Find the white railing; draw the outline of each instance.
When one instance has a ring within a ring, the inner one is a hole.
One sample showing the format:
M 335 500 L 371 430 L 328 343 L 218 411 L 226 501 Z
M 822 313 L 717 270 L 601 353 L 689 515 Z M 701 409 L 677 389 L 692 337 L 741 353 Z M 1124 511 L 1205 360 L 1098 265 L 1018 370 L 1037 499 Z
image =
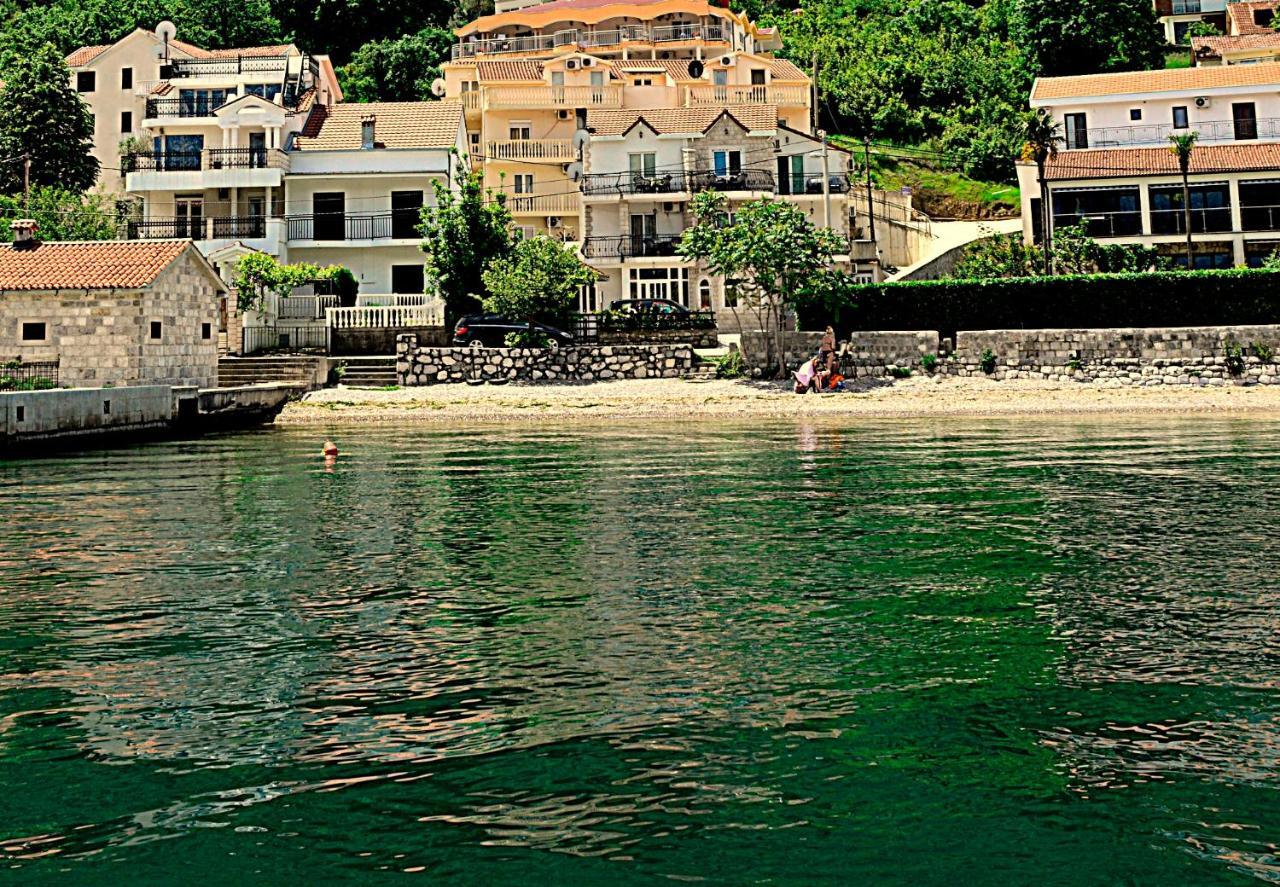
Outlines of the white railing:
M 629 42 L 658 43 L 685 41 L 729 42 L 731 32 L 725 26 L 716 24 L 689 23 L 649 28 L 642 26 L 627 26 L 606 30 L 592 30 L 568 29 L 545 34 L 516 37 L 469 39 L 454 46 L 451 55 L 454 60 L 497 54 L 548 53 L 567 46 L 575 46 L 585 49 L 618 45 Z
M 706 105 L 769 104 L 785 106 L 807 106 L 810 101 L 810 91 L 807 87 L 797 86 L 770 86 L 766 85 L 734 86 L 707 85 L 709 86 L 690 86 L 687 90 L 687 104 L 691 106 Z
M 515 140 L 498 140 L 488 142 L 487 159 L 506 160 L 532 160 L 571 161 L 577 159 L 572 140 L 549 140 L 517 139 Z
M 618 86 L 577 86 L 533 85 L 517 87 L 498 87 L 486 91 L 488 108 L 622 108 L 622 88 Z
M 343 308 L 329 308 L 326 312 L 326 324 L 332 329 L 393 328 L 439 326 L 442 322 L 437 305 L 422 306 L 375 306 Z
M 514 214 L 561 215 L 578 215 L 580 206 L 580 196 L 577 192 L 545 195 L 508 195 L 506 203 L 508 210 Z
M 356 307 L 397 307 L 434 306 L 438 301 L 435 297 L 424 294 L 398 294 L 362 293 L 357 296 Z

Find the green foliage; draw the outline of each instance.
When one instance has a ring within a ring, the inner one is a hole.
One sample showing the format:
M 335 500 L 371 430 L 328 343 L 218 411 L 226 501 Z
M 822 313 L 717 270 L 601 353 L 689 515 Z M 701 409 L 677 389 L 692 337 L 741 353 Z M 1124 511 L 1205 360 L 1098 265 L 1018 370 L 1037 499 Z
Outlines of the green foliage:
M 1274 355 L 1273 349 L 1269 346 L 1262 342 L 1252 341 L 1250 344 L 1250 350 L 1264 363 L 1268 363 L 1272 362 Z
M 1222 32 L 1217 26 L 1210 22 L 1201 20 L 1192 23 L 1187 29 L 1182 41 L 1182 45 L 1190 45 L 1192 38 L 1201 37 L 1206 37 L 1221 36 Z
M 24 206 L 21 193 L 10 196 L 0 195 L 0 241 L 7 241 L 13 235 L 7 223 L 14 218 L 33 218 L 39 226 L 37 236 L 42 240 L 104 240 L 117 238 L 119 225 L 115 206 L 110 198 L 98 192 L 77 193 L 52 186 L 39 185 L 32 188 L 29 205 Z
M 489 294 L 483 301 L 484 310 L 515 320 L 544 323 L 559 327 L 567 323 L 581 287 L 593 282 L 596 276 L 581 260 L 572 248 L 545 236 L 538 236 L 519 241 L 510 255 L 492 259 L 483 273 L 483 282 Z M 533 346 L 528 340 L 532 336 L 542 338 L 536 331 L 516 334 L 520 345 Z
M 1269 324 L 1280 314 L 1280 272 L 1252 269 L 1224 270 L 1176 271 L 976 280 L 915 281 L 843 287 L 837 291 L 845 309 L 856 304 L 856 321 L 860 329 L 936 330 L 947 337 L 959 330 L 1207 326 Z M 814 304 L 801 312 L 801 329 L 820 329 L 838 319 L 841 304 Z
M 20 380 L 10 376 L 0 376 L 0 390 L 15 391 L 27 391 L 50 390 L 58 386 L 48 377 L 37 377 Z
M 0 94 L 0 158 L 7 159 L 29 154 L 31 161 L 31 184 L 57 187 L 79 192 L 86 190 L 96 181 L 99 163 L 92 155 L 93 119 L 87 107 L 70 85 L 70 74 L 61 54 L 53 45 L 45 44 L 33 52 L 11 59 L 3 72 L 4 87 Z M 22 189 L 23 167 L 22 163 L 0 163 L 0 193 L 14 193 Z
M 979 364 L 982 372 L 988 375 L 994 373 L 996 367 L 997 357 L 991 349 L 984 349 L 980 356 Z
M 261 310 L 266 294 L 273 293 L 279 297 L 287 297 L 296 287 L 324 282 L 329 284 L 341 297 L 347 294 L 354 295 L 354 289 L 358 284 L 349 269 L 335 265 L 323 267 L 304 262 L 285 264 L 265 253 L 250 253 L 237 260 L 232 284 L 238 290 L 237 303 L 241 311 Z
M 1059 76 L 1113 71 L 1154 69 L 1163 66 L 1164 42 L 1151 0 L 1017 0 L 1012 29 L 1016 40 L 1027 52 L 1031 70 L 1038 76 Z
M 1141 272 L 1160 266 L 1160 258 L 1155 248 L 1134 244 L 1103 244 L 1089 237 L 1085 224 L 1055 231 L 1052 246 L 1053 266 L 1059 274 L 1076 274 Z M 1043 267 L 1043 250 L 1037 246 L 1025 244 L 1021 233 L 996 235 L 974 242 L 965 249 L 951 276 L 960 279 L 1016 278 L 1034 277 L 1040 274 Z
M 360 48 L 372 42 L 390 41 L 395 42 L 428 28 L 452 28 L 479 16 L 493 12 L 493 0 L 463 0 L 459 2 L 443 2 L 439 0 L 411 3 L 400 0 L 348 0 L 316 3 L 312 0 L 271 0 L 273 10 L 282 22 L 285 31 L 293 34 L 299 45 L 317 52 L 329 52 L 335 64 L 343 65 L 354 58 Z
M 1242 346 L 1234 340 L 1230 340 L 1224 344 L 1224 357 L 1226 366 L 1229 373 L 1234 376 L 1239 376 L 1243 374 L 1245 369 L 1245 361 Z
M 938 360 L 936 354 L 930 353 L 922 356 L 920 362 L 922 369 L 929 374 L 933 374 L 936 369 Z
M 456 193 L 440 182 L 435 183 L 436 204 L 423 208 L 423 235 L 422 249 L 426 256 L 425 271 L 430 286 L 437 289 L 445 304 L 445 323 L 451 329 L 458 318 L 479 311 L 486 289 L 483 274 L 489 262 L 509 257 L 513 249 L 511 230 L 512 220 L 504 192 L 484 189 L 482 173 L 459 168 L 455 174 Z
M 397 39 L 371 41 L 358 48 L 348 64 L 337 70 L 346 101 L 356 102 L 429 100 L 433 98 L 430 89 L 432 81 L 440 75 L 440 64 L 448 59 L 450 50 L 455 38 L 450 30 L 431 27 Z
M 896 379 L 904 379 L 912 376 L 912 371 L 909 367 L 893 366 L 889 368 L 891 376 Z
M 741 351 L 735 348 L 731 350 L 717 362 L 716 371 L 717 378 L 726 379 L 736 379 L 745 377 L 749 372 Z

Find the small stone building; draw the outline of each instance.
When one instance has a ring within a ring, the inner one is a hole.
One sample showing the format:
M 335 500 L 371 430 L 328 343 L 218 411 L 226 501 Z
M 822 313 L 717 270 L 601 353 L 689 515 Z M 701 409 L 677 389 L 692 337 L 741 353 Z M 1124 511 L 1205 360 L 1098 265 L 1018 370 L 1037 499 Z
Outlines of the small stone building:
M 64 387 L 152 384 L 217 386 L 219 300 L 226 286 L 190 240 L 69 242 L 42 243 L 34 238 L 34 223 L 17 223 L 13 225 L 17 240 L 11 244 L 0 244 L 0 363 L 19 359 L 25 362 L 58 361 L 59 384 Z

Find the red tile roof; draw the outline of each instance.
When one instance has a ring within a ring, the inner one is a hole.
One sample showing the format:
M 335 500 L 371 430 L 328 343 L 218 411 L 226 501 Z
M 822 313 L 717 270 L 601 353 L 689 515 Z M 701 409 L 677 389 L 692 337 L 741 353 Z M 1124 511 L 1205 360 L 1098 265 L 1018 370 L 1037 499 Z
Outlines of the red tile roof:
M 527 60 L 485 60 L 476 62 L 477 79 L 482 82 L 503 81 L 541 81 L 543 77 L 543 67 L 541 63 Z
M 1180 174 L 1177 157 L 1166 147 L 1061 151 L 1046 166 L 1046 177 L 1051 180 L 1098 179 Z M 1280 143 L 1252 143 L 1246 144 L 1198 145 L 1193 152 L 1190 170 L 1192 174 L 1271 171 L 1280 172 Z
M 148 285 L 188 248 L 194 248 L 189 240 L 143 241 L 48 242 L 31 249 L 18 249 L 9 244 L 0 245 L 0 292 L 25 290 L 138 289 Z
M 341 103 L 326 109 L 323 115 L 316 109 L 304 130 L 295 140 L 295 151 L 329 150 L 361 150 L 362 121 L 371 116 L 374 120 L 376 145 L 386 149 L 449 149 L 456 145 L 462 120 L 462 104 L 458 101 Z
M 724 114 L 728 114 L 749 131 L 775 130 L 778 122 L 777 108 L 773 105 L 740 105 L 732 107 L 702 106 L 690 108 L 646 110 L 642 111 L 588 110 L 586 127 L 597 136 L 616 136 L 626 134 L 638 121 L 643 120 L 658 134 L 687 133 L 702 133 Z
M 1265 33 L 1234 36 L 1199 37 L 1192 38 L 1192 47 L 1198 56 L 1220 56 L 1224 53 L 1257 50 L 1280 49 L 1280 33 L 1269 30 Z
M 78 67 L 87 64 L 103 52 L 111 47 L 112 44 L 102 44 L 81 47 L 66 56 L 65 61 L 68 67 Z
M 1254 10 L 1266 10 L 1275 11 L 1280 0 L 1243 0 L 1243 2 L 1228 3 L 1227 9 L 1229 33 L 1235 35 L 1263 34 L 1273 30 L 1269 25 L 1260 25 L 1254 22 Z

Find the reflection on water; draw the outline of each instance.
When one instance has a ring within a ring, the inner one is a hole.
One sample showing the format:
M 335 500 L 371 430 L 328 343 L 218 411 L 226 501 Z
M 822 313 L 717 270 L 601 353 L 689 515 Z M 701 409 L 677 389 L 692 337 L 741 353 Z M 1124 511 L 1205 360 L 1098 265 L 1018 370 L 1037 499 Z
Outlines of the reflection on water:
M 919 883 L 1161 883 L 1280 879 L 1279 551 L 1272 540 L 1280 426 L 1222 420 L 889 423 L 849 429 L 815 425 L 346 430 L 340 460 L 326 468 L 314 432 L 268 432 L 0 465 L 0 860 L 28 882 L 217 871 L 230 881 L 286 871 L 324 882 L 400 870 L 459 881 L 798 883 L 882 879 Z

